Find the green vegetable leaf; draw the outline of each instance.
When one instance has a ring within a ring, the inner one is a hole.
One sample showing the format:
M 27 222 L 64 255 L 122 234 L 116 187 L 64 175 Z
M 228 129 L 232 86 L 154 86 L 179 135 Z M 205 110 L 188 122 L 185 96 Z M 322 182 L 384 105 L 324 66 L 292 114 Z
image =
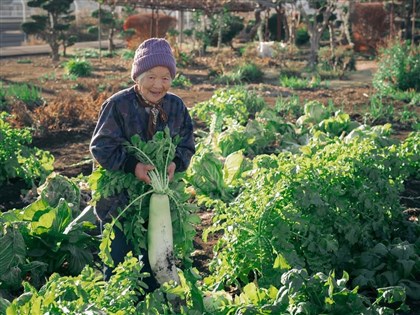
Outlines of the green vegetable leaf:
M 100 248 L 99 256 L 105 265 L 109 266 L 110 267 L 114 267 L 114 263 L 111 254 L 111 244 L 115 237 L 115 233 L 114 233 L 112 224 L 108 223 L 104 225 L 104 226 Z

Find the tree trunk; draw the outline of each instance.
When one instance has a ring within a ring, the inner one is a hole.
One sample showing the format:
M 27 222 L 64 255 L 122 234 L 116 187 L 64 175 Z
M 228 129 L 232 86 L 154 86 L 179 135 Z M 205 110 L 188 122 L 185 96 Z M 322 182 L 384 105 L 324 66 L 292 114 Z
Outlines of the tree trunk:
M 293 46 L 295 44 L 296 36 L 296 28 L 300 21 L 300 19 L 298 16 L 299 12 L 294 9 L 293 9 L 290 14 L 289 17 L 288 25 L 289 29 L 288 34 L 288 42 L 290 46 Z
M 115 49 L 115 45 L 113 40 L 114 34 L 114 29 L 112 26 L 110 30 L 109 29 L 108 38 L 108 50 L 111 54 Z
M 310 35 L 310 51 L 309 64 L 309 68 L 314 71 L 318 60 L 318 56 L 319 44 L 321 36 L 322 33 L 317 30 L 316 29 L 316 25 L 308 25 L 308 31 Z
M 258 28 L 257 33 L 259 42 L 263 42 L 264 40 L 264 36 L 263 32 L 264 24 L 266 24 L 262 21 L 264 21 L 264 18 L 263 18 L 258 26 Z
M 331 57 L 333 60 L 333 70 L 336 70 L 338 60 L 339 59 L 335 57 L 335 49 L 336 45 L 334 25 L 333 27 L 332 23 L 329 23 L 328 25 L 330 40 L 330 49 Z
M 51 31 L 48 42 L 51 48 L 52 60 L 53 61 L 59 61 L 60 58 L 59 53 L 59 48 L 60 46 L 58 38 L 58 34 L 56 30 L 55 31 L 55 27 L 58 23 L 58 14 L 49 14 L 51 26 Z
M 63 57 L 67 57 L 66 51 L 67 47 L 67 45 L 65 44 L 63 44 Z
M 354 46 L 354 42 L 353 44 L 351 36 L 350 31 L 350 20 L 349 22 L 350 15 L 352 8 L 352 3 L 353 2 L 349 1 L 347 3 L 347 12 L 343 12 L 345 11 L 343 9 L 342 18 L 343 24 L 342 26 L 343 32 L 345 36 L 346 40 L 349 45 L 353 47 Z
M 52 61 L 59 61 L 60 58 L 59 53 L 59 44 L 55 41 L 51 41 L 50 44 L 51 49 Z
M 306 23 L 308 27 L 308 31 L 310 38 L 310 55 L 308 64 L 309 68 L 313 71 L 315 70 L 318 59 L 319 42 L 324 31 L 330 22 L 329 21 L 331 15 L 335 8 L 334 2 L 329 2 L 323 9 L 322 18 L 323 18 L 322 22 L 317 22 L 316 16 L 321 11 L 317 11 L 313 17 L 312 15 L 312 20 L 301 6 L 300 12 L 304 16 Z

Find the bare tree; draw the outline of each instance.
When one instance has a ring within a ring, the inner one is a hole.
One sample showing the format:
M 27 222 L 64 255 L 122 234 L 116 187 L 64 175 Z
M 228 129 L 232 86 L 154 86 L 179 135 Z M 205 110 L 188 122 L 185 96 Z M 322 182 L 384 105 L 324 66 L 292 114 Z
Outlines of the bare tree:
M 299 6 L 302 17 L 304 18 L 307 25 L 308 31 L 310 38 L 310 55 L 308 64 L 310 69 L 314 70 L 318 60 L 318 53 L 320 42 L 321 36 L 328 26 L 335 10 L 337 1 L 333 0 L 309 0 L 305 2 L 301 0 L 299 0 Z M 304 6 L 306 2 L 307 6 Z

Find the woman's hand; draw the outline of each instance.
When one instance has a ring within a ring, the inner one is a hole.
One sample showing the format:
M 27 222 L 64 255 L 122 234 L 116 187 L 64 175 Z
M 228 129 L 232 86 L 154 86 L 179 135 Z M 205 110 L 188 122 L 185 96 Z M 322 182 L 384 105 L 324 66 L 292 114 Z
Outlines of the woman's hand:
M 150 184 L 151 180 L 147 172 L 154 169 L 154 166 L 147 164 L 137 163 L 135 169 L 135 176 L 140 180 L 146 183 L 146 184 Z
M 168 167 L 167 169 L 168 177 L 169 181 L 171 181 L 174 175 L 176 167 L 176 164 L 173 162 L 171 162 Z

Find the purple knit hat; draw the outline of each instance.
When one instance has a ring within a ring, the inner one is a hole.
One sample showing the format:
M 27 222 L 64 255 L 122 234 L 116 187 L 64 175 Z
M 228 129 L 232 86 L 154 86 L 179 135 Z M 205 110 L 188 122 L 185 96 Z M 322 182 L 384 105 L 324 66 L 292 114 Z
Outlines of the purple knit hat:
M 176 62 L 174 57 L 169 43 L 163 38 L 150 38 L 140 44 L 135 53 L 131 71 L 131 78 L 135 81 L 139 75 L 157 66 L 163 66 L 168 68 L 170 72 L 172 78 L 175 78 L 176 72 Z

